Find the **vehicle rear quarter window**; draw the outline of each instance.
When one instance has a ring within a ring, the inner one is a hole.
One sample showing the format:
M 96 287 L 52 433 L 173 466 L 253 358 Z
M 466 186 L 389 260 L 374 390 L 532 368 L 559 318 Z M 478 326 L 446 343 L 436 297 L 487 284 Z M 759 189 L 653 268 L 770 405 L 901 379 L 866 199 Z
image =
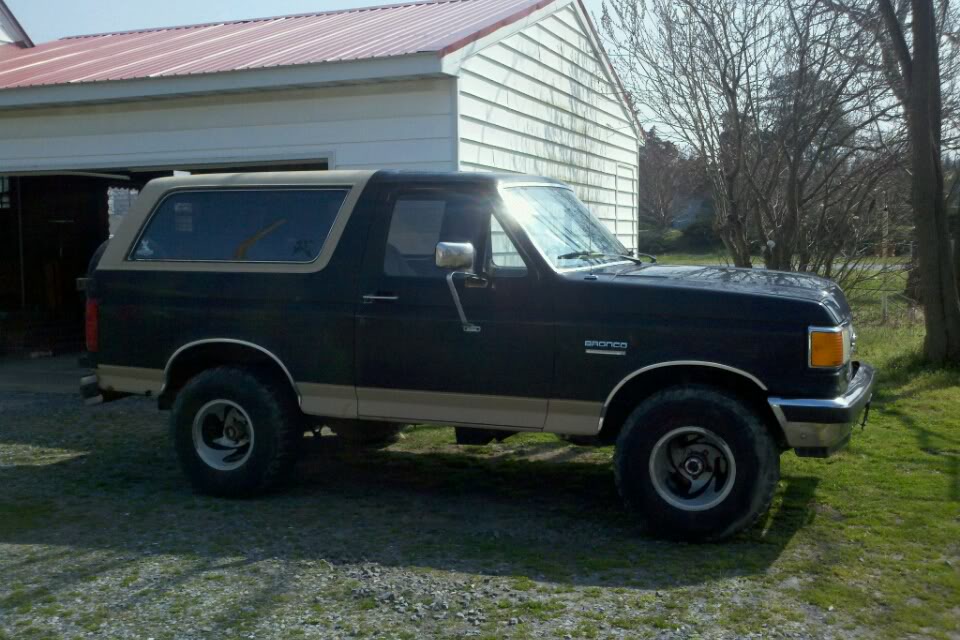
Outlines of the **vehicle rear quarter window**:
M 350 189 L 344 188 L 324 189 L 272 189 L 204 190 L 176 192 L 166 197 L 155 211 L 130 255 L 131 260 L 144 261 L 290 262 L 295 263 L 313 262 L 318 256 Z

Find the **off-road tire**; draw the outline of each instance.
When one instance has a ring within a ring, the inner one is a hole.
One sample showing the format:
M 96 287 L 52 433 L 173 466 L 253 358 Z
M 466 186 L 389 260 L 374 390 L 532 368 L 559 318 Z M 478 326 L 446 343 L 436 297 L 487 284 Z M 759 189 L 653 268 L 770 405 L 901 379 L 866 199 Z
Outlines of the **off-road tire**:
M 404 424 L 369 420 L 336 420 L 328 422 L 327 426 L 346 444 L 350 446 L 383 446 L 391 444 L 399 440 L 400 433 L 405 426 Z
M 196 491 L 205 494 L 226 497 L 247 497 L 261 493 L 276 485 L 292 471 L 296 461 L 298 444 L 303 432 L 303 422 L 291 391 L 266 373 L 242 368 L 220 367 L 202 372 L 187 382 L 178 394 L 171 413 L 170 424 L 172 437 L 181 468 Z M 237 404 L 249 415 L 255 437 L 250 455 L 241 467 L 227 471 L 218 470 L 206 464 L 199 455 L 193 442 L 193 422 L 196 415 L 209 401 L 223 399 Z
M 647 532 L 662 538 L 701 542 L 721 541 L 753 525 L 770 507 L 779 478 L 779 450 L 773 437 L 757 413 L 733 395 L 719 389 L 703 385 L 683 385 L 661 391 L 644 400 L 628 417 L 617 439 L 614 466 L 617 487 L 627 509 L 635 515 L 641 527 Z M 722 438 L 732 452 L 737 468 L 730 492 L 720 503 L 705 510 L 689 511 L 671 505 L 655 489 L 650 470 L 650 457 L 658 441 L 673 430 L 683 427 L 700 427 Z

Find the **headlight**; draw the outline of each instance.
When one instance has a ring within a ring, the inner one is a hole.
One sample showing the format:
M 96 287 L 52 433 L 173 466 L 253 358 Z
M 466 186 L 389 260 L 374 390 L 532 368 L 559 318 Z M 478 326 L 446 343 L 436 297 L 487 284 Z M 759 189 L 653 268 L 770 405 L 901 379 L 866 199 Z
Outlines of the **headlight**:
M 815 368 L 837 368 L 847 364 L 850 360 L 852 352 L 852 329 L 850 325 L 845 325 L 841 327 L 809 327 L 809 366 Z

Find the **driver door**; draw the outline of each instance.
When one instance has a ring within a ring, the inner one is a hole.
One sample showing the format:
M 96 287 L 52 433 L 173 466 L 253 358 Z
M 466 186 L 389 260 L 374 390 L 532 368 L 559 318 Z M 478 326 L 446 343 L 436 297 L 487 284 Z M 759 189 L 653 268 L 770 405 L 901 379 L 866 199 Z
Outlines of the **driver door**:
M 399 188 L 383 200 L 371 229 L 363 269 L 357 317 L 356 348 L 357 393 L 360 417 L 403 421 L 542 429 L 546 416 L 553 359 L 549 296 L 531 267 L 492 215 L 498 194 L 481 187 L 446 183 Z M 446 270 L 436 266 L 435 251 L 439 242 L 471 243 L 475 252 L 474 264 L 451 278 L 467 322 L 461 322 Z M 491 224 L 497 240 L 491 243 Z

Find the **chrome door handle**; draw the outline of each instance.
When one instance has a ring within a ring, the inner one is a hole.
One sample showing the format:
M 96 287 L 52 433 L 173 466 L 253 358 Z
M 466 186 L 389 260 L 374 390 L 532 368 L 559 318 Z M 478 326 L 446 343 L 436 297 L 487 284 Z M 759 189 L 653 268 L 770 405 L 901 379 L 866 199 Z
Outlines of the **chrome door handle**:
M 393 295 L 384 295 L 368 294 L 363 296 L 363 302 L 366 304 L 371 304 L 375 302 L 394 302 L 399 300 L 399 296 Z

